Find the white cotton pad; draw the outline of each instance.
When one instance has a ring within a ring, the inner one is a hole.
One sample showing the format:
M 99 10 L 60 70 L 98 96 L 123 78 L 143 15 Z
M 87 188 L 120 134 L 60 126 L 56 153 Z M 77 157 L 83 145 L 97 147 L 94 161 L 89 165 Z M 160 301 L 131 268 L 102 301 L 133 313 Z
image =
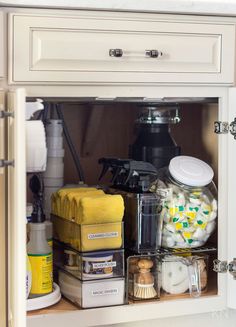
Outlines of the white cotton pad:
M 162 289 L 166 292 L 172 294 L 181 294 L 186 292 L 189 288 L 189 278 L 187 266 L 173 257 L 169 260 L 165 261 L 163 261 L 162 266 Z

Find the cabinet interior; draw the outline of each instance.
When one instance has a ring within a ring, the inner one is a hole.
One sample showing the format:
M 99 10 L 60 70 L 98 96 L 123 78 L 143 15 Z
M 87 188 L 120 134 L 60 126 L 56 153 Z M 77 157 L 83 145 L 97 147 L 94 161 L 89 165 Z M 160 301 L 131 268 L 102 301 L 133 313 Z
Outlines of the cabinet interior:
M 98 178 L 101 171 L 101 167 L 98 163 L 98 159 L 102 157 L 113 157 L 128 158 L 129 145 L 133 143 L 135 139 L 135 121 L 141 113 L 140 104 L 136 102 L 104 102 L 102 103 L 79 101 L 44 99 L 50 103 L 52 108 L 54 103 L 61 103 L 64 116 L 70 135 L 81 161 L 85 177 L 85 182 L 89 185 L 98 184 Z M 217 186 L 218 180 L 218 141 L 217 136 L 214 132 L 214 121 L 218 120 L 218 102 L 214 99 L 210 100 L 205 101 L 187 101 L 179 102 L 181 122 L 175 125 L 171 125 L 171 134 L 177 144 L 181 146 L 181 154 L 193 156 L 203 160 L 212 166 L 215 174 L 214 181 Z M 78 183 L 79 179 L 67 144 L 64 140 L 65 155 L 64 160 L 64 183 Z M 217 257 L 217 252 L 211 252 L 209 258 L 209 264 L 208 287 L 207 291 L 203 292 L 201 296 L 212 296 L 217 294 L 217 274 L 213 272 L 213 259 Z M 35 315 L 49 313 L 53 313 L 70 310 L 81 310 L 65 299 L 62 299 L 59 303 L 49 308 L 30 312 L 27 315 Z M 217 231 L 216 230 L 207 242 L 217 248 Z M 177 296 L 176 297 L 165 295 L 160 300 L 169 300 L 186 297 L 190 295 Z M 101 181 L 109 186 L 109 175 Z M 51 117 L 56 119 L 55 110 L 51 110 Z M 30 199 L 30 192 L 28 192 L 28 202 Z

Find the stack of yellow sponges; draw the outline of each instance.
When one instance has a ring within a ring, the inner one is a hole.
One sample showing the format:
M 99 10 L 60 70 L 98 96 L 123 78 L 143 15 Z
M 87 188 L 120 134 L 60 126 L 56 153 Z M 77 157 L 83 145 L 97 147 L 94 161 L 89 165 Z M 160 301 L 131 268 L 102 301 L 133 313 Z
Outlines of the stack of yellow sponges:
M 104 191 L 94 188 L 90 187 L 90 188 L 81 187 L 79 188 L 64 188 L 60 190 L 53 194 L 52 199 L 52 213 L 56 215 L 75 222 L 79 224 L 97 224 L 117 222 L 121 222 L 124 214 L 124 203 L 123 199 L 121 195 L 115 195 L 105 194 Z

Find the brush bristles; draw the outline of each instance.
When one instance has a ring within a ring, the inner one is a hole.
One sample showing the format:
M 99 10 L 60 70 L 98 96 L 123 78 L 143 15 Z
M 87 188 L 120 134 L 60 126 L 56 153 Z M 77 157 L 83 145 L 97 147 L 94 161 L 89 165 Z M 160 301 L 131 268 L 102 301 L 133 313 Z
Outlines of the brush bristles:
M 134 296 L 137 298 L 144 299 L 148 299 L 153 298 L 157 296 L 157 293 L 153 286 L 155 284 L 135 284 L 134 287 Z

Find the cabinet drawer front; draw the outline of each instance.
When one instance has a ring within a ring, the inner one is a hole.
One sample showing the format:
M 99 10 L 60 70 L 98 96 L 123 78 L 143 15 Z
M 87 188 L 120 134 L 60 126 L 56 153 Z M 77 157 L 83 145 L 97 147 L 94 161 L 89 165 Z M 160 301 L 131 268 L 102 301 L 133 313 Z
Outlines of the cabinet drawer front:
M 234 37 L 235 29 L 234 25 L 223 25 L 152 20 L 148 21 L 131 15 L 123 19 L 104 17 L 100 14 L 90 17 L 52 17 L 12 14 L 11 21 L 13 46 L 12 47 L 12 63 L 11 82 L 60 83 L 67 84 L 86 83 L 203 83 L 233 83 L 234 77 Z M 153 58 L 146 54 L 147 50 L 157 50 L 163 55 Z M 109 54 L 112 49 L 122 49 L 122 56 L 115 57 Z

